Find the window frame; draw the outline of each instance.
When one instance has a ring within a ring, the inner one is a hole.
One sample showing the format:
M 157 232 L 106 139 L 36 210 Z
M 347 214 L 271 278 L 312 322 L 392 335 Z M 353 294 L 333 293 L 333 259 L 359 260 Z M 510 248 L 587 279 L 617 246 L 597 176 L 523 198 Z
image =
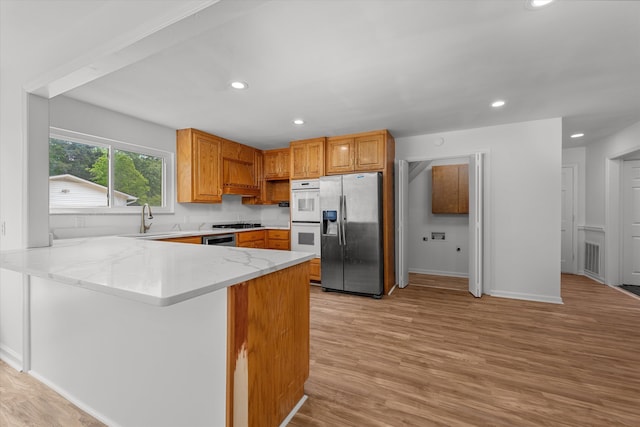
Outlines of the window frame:
M 174 214 L 175 182 L 173 172 L 175 168 L 175 153 L 145 146 L 82 133 L 54 127 L 49 128 L 49 138 L 55 138 L 78 143 L 101 147 L 107 149 L 108 153 L 109 175 L 108 195 L 109 207 L 83 207 L 53 208 L 49 205 L 49 215 L 70 214 L 139 214 L 142 206 L 113 206 L 114 194 L 114 167 L 113 163 L 115 150 L 134 152 L 163 159 L 163 168 L 162 173 L 163 179 L 162 198 L 163 206 L 152 206 L 153 214 Z

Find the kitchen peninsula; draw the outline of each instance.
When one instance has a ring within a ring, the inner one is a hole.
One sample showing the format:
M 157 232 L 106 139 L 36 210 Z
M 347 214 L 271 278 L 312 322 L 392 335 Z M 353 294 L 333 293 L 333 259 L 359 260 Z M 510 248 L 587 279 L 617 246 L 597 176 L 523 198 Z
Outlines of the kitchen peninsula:
M 53 246 L 0 253 L 0 268 L 25 273 L 25 368 L 34 376 L 95 417 L 112 426 L 278 426 L 304 397 L 304 383 L 309 374 L 309 261 L 314 255 L 295 252 L 184 244 L 123 237 L 105 237 L 56 241 Z

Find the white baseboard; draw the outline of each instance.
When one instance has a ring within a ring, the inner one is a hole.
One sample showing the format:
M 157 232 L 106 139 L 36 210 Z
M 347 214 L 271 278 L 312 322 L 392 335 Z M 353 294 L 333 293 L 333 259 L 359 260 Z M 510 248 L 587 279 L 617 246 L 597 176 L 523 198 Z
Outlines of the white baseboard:
M 545 295 L 529 294 L 513 292 L 508 291 L 492 290 L 489 296 L 496 297 L 515 299 L 531 301 L 548 303 L 563 304 L 562 298 L 560 297 L 547 296 Z
M 602 284 L 605 284 L 605 281 L 602 277 L 594 275 L 588 272 L 583 270 L 582 272 L 584 276 L 585 276 Z
M 115 422 L 74 396 L 36 372 L 32 370 L 28 373 L 36 379 L 59 394 L 64 398 L 94 418 L 111 427 L 122 427 Z
M 10 348 L 5 345 L 0 344 L 0 360 L 2 360 L 17 371 L 23 371 L 23 361 L 22 356 Z
M 285 427 L 292 419 L 308 398 L 307 394 L 303 396 L 300 400 L 287 416 L 282 422 L 279 427 Z
M 468 273 L 453 272 L 445 271 L 434 270 L 418 269 L 409 269 L 409 273 L 425 274 L 451 277 L 468 278 Z

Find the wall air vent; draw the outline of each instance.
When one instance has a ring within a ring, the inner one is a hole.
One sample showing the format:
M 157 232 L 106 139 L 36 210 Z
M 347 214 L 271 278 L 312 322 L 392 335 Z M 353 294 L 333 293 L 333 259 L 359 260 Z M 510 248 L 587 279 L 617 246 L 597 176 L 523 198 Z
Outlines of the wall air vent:
M 585 242 L 585 260 L 584 267 L 585 273 L 593 275 L 597 277 L 600 273 L 600 245 L 590 242 Z

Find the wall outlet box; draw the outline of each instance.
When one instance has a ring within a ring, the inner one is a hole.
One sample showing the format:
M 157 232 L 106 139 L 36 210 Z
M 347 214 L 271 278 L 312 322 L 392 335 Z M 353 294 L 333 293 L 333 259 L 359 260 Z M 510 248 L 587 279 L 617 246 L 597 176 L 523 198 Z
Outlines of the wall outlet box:
M 431 239 L 434 240 L 445 240 L 445 232 L 432 232 L 431 235 Z

